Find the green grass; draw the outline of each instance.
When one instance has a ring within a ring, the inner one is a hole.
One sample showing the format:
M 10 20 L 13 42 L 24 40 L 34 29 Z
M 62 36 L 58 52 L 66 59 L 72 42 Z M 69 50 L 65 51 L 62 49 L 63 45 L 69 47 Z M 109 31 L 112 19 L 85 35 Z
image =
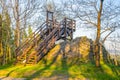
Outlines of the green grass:
M 62 76 L 63 78 L 66 77 L 71 80 L 78 79 L 78 80 L 80 79 L 85 80 L 83 79 L 98 80 L 120 80 L 120 67 L 119 67 L 113 65 L 101 63 L 101 67 L 99 68 L 95 67 L 94 64 L 87 62 L 89 63 L 77 63 L 71 64 L 73 63 L 67 63 L 65 59 L 63 60 L 62 61 L 58 63 L 59 62 L 47 62 L 47 64 L 45 64 L 41 62 L 38 64 L 31 66 L 26 66 L 20 65 L 14 66 L 16 65 L 10 65 L 0 66 L 0 76 L 9 77 L 25 78 L 29 80 L 36 78 L 40 78 L 43 77 L 48 78 L 56 76 Z

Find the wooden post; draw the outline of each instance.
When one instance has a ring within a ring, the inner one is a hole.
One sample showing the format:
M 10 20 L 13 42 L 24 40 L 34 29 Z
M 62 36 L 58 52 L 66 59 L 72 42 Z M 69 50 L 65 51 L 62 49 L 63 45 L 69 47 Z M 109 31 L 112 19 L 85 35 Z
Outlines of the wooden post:
M 60 38 L 60 24 L 58 24 L 58 33 L 57 37 Z
M 64 33 L 65 35 L 65 42 L 66 40 L 67 32 L 66 28 L 67 29 L 66 27 L 68 26 L 66 26 L 67 22 L 66 17 L 64 20 L 64 25 L 65 29 L 64 27 L 65 31 Z
M 71 41 L 73 38 L 73 20 L 71 20 Z
M 54 24 L 53 12 L 49 11 L 47 11 L 47 13 L 46 17 L 47 15 L 46 20 L 48 31 L 48 35 L 50 33 L 52 28 L 53 28 Z
M 71 36 L 71 40 L 73 40 L 73 29 L 72 27 Z

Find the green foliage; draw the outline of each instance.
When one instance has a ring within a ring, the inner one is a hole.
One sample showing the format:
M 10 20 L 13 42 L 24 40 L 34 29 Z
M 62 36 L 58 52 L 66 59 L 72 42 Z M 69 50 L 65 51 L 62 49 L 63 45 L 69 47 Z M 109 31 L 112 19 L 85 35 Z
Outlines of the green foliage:
M 27 33 L 25 29 L 23 29 L 21 34 L 22 38 L 22 42 L 24 42 L 24 41 L 27 37 Z
M 12 30 L 11 25 L 11 20 L 9 15 L 6 11 L 4 15 L 0 15 L 2 16 L 1 31 L 2 29 L 1 33 L 2 35 L 0 37 L 1 41 L 1 45 L 0 50 L 1 48 L 2 52 L 0 52 L 1 54 L 1 58 L 0 61 L 1 59 L 0 63 L 2 64 L 5 64 L 11 61 L 13 56 L 14 48 L 14 44 L 12 43 L 14 43 Z
M 32 30 L 31 26 L 29 24 L 28 31 L 28 36 L 32 34 L 33 33 Z

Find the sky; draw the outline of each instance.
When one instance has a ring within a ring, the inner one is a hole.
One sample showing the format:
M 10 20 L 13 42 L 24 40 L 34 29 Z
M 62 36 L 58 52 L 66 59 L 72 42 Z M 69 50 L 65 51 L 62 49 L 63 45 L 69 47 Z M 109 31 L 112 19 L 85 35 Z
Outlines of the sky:
M 83 36 L 87 36 L 89 38 L 93 40 L 95 40 L 96 34 L 95 36 L 96 32 L 96 29 L 94 28 L 89 28 L 82 24 L 79 24 L 82 22 L 78 22 L 80 21 L 76 19 L 76 31 L 75 31 L 73 36 L 74 38 Z M 116 50 L 120 51 L 120 47 L 119 49 L 120 43 L 115 41 L 114 42 L 109 40 L 107 40 L 105 44 L 106 47 L 109 51 L 109 49 L 113 49 L 112 45 L 113 46 L 115 47 L 114 43 L 115 45 L 116 43 L 118 48 Z M 33 21 L 31 20 L 36 21 L 40 16 L 41 18 L 40 17 L 41 23 L 44 22 L 45 18 L 42 14 L 41 16 L 41 14 L 39 11 L 35 16 L 34 20 L 33 18 L 29 20 Z M 61 2 L 65 3 L 63 2 L 68 2 L 71 0 L 47 0 L 50 1 L 54 1 L 54 4 L 57 6 L 63 7 Z M 120 0 L 113 0 L 114 4 L 117 5 L 119 5 L 120 4 Z M 113 33 L 110 37 L 114 35 L 117 35 L 117 33 L 120 33 L 120 27 L 118 30 Z M 109 2 L 109 1 L 113 1 L 112 0 L 105 0 L 105 4 Z M 74 8 L 76 5 L 77 4 L 74 4 Z M 39 21 L 37 25 L 40 23 Z M 43 0 L 44 2 L 46 1 L 44 0 Z M 71 17 L 70 14 L 69 17 Z M 45 3 L 40 3 L 43 4 Z M 31 23 L 33 23 L 32 21 Z M 119 40 L 120 42 L 120 39 Z
M 95 40 L 96 34 L 95 36 L 96 32 L 96 29 L 94 28 L 90 28 L 86 27 L 86 25 L 81 24 L 81 23 L 77 18 L 76 21 L 76 30 L 73 35 L 74 40 L 76 37 L 86 36 L 91 39 L 94 40 Z M 120 38 L 116 38 L 118 33 L 119 35 L 120 33 L 120 28 L 119 29 L 118 29 L 109 36 L 111 37 L 115 37 L 114 40 L 110 41 L 110 39 L 108 38 L 105 43 L 105 45 L 106 49 L 112 53 L 116 53 L 114 52 L 120 53 Z M 36 24 L 35 26 L 37 27 L 34 27 L 34 31 L 35 29 L 35 28 L 39 27 L 38 25 L 42 24 L 45 20 L 46 19 L 45 16 L 46 14 L 41 12 L 41 10 L 38 10 L 36 14 L 35 12 L 34 19 L 33 16 L 30 20 L 29 18 L 29 24 L 32 24 L 32 26 L 34 22 Z M 48 2 L 50 1 L 54 1 L 55 6 L 57 7 L 60 6 L 58 7 L 63 8 L 62 3 L 67 2 L 67 3 L 71 0 L 47 0 Z M 111 2 L 115 5 L 120 5 L 120 0 L 104 0 L 105 1 L 104 4 L 110 3 L 110 1 L 113 1 Z M 44 4 L 46 0 L 37 0 L 35 1 L 39 1 L 43 2 L 40 6 Z M 66 16 L 71 17 L 73 17 L 69 14 L 71 13 L 67 14 L 66 15 Z M 76 4 L 73 5 L 75 9 L 76 5 Z M 23 4 L 21 8 L 24 8 Z M 1 12 L 1 7 L 0 9 L 0 14 Z M 20 0 L 23 1 L 24 3 L 24 0 Z M 119 16 L 118 19 L 120 20 Z M 112 13 L 112 12 L 113 11 L 109 12 Z M 38 20 L 39 18 L 40 20 L 40 21 Z M 120 26 L 120 25 L 119 23 L 119 28 Z M 119 41 L 119 42 L 117 41 L 118 39 Z M 110 7 L 112 8 L 111 5 Z M 11 10 L 10 13 L 12 12 Z M 88 0 L 90 1 L 92 0 Z M 115 21 L 114 19 L 113 21 Z M 120 22 L 119 20 L 118 22 Z M 119 11 L 120 13 L 120 10 Z M 13 22 L 14 24 L 14 21 Z
M 80 22 L 78 20 L 76 23 L 76 31 L 75 31 L 73 36 L 74 38 L 83 36 L 87 36 L 89 38 L 93 40 L 95 40 L 96 29 L 94 28 L 91 29 L 91 28 L 84 27 L 86 26 L 78 23 Z M 116 54 L 120 53 L 120 38 L 114 38 L 114 41 L 110 41 L 109 37 L 105 42 L 105 46 L 107 50 L 111 53 L 118 53 Z M 104 3 L 105 4 L 111 3 L 109 2 L 112 1 L 113 4 L 115 5 L 119 5 L 120 4 L 120 0 L 114 0 L 114 1 L 110 0 L 105 0 Z M 119 28 L 109 36 L 112 37 L 117 36 L 117 34 L 120 34 L 120 28 Z M 56 0 L 58 1 L 54 0 L 53 0 L 55 3 L 60 4 L 61 0 Z M 118 40 L 119 40 L 119 42 L 115 41 Z M 64 1 L 68 1 L 70 0 L 66 0 Z M 104 36 L 103 34 L 102 36 Z
M 96 32 L 96 29 L 94 28 L 89 28 L 82 24 L 79 23 L 82 23 L 78 21 L 80 20 L 76 20 L 76 30 L 73 35 L 74 39 L 77 37 L 86 36 L 89 38 L 93 40 L 95 40 L 96 34 L 95 36 Z M 114 41 L 110 41 L 108 38 L 105 43 L 105 46 L 107 50 L 111 52 L 111 53 L 120 52 L 120 47 L 119 49 L 120 43 L 115 41 L 114 39 Z M 63 4 L 61 2 L 65 3 L 63 2 L 69 2 L 69 0 L 47 0 L 48 2 L 53 1 L 54 1 L 55 6 L 57 6 L 64 7 L 62 6 Z M 115 35 L 115 36 L 120 33 L 120 28 L 118 29 L 109 36 L 112 37 Z M 120 0 L 114 0 L 112 3 L 114 3 L 114 5 L 119 5 L 120 4 Z M 111 0 L 105 0 L 104 4 L 109 3 L 111 2 L 109 1 L 113 1 Z M 116 47 L 116 48 L 115 50 L 114 47 Z M 119 40 L 120 42 L 120 37 Z M 75 4 L 74 6 L 76 6 Z M 104 36 L 103 34 L 102 36 Z M 115 45 L 116 43 L 116 46 Z

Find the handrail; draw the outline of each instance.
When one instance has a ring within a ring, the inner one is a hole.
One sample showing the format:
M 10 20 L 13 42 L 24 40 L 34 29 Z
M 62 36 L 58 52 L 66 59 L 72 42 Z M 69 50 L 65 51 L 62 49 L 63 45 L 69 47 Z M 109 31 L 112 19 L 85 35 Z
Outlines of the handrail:
M 55 28 L 51 31 L 53 32 L 49 32 L 51 33 L 42 41 L 38 47 L 40 48 L 35 49 L 37 50 L 35 51 L 39 53 L 40 52 L 44 52 L 42 51 L 46 49 L 45 48 L 51 43 L 48 42 L 51 42 L 52 37 L 57 36 L 55 35 L 58 30 L 58 26 L 57 28 Z M 27 60 L 26 64 L 32 55 L 33 56 L 34 53 L 31 53 L 27 58 L 26 62 Z M 54 43 L 55 43 L 55 42 L 54 41 Z M 40 46 L 41 47 L 39 47 L 39 46 Z M 36 48 L 36 47 L 35 46 L 35 48 Z
M 24 43 L 16 49 L 17 56 L 20 52 L 21 50 L 21 49 L 25 47 L 26 46 L 30 45 L 29 42 L 31 42 L 38 37 L 35 35 L 37 34 L 41 31 L 43 31 L 41 30 L 45 27 L 42 25 L 46 24 L 44 22 L 40 27 L 36 29 L 34 33 L 32 33 L 32 36 L 29 40 L 29 36 L 25 41 L 26 42 L 22 42 Z
M 47 40 L 43 42 L 43 44 L 46 43 L 47 45 L 39 49 L 42 49 L 39 51 L 40 50 L 36 51 L 39 53 L 37 54 L 38 58 L 37 61 L 41 60 L 39 59 L 41 58 L 45 55 L 44 50 L 47 49 L 46 53 L 48 50 L 47 48 L 50 43 L 53 37 L 55 39 L 54 42 L 54 44 L 57 39 L 57 34 L 58 28 L 57 28 L 53 31 L 52 31 L 50 35 L 48 35 L 47 39 L 46 37 Z M 51 38 L 51 36 L 52 36 L 52 37 Z M 42 45 L 41 44 L 41 46 L 42 46 Z M 52 44 L 52 46 L 53 46 L 53 45 Z
M 58 31 L 56 29 L 58 28 L 55 28 L 43 41 L 43 42 L 47 42 L 50 38 L 50 36 L 54 33 L 52 32 Z M 39 46 L 41 47 L 42 46 L 43 48 L 43 44 L 42 42 Z M 38 51 L 40 48 L 37 48 Z
M 32 34 L 28 36 L 28 38 L 22 43 L 26 43 L 29 39 L 31 37 L 35 37 L 34 36 L 36 33 L 34 32 L 38 32 L 36 31 L 40 29 L 39 28 L 41 29 L 42 27 L 45 23 L 45 21 L 41 26 L 37 28 Z M 22 46 L 21 44 L 18 48 Z M 32 35 L 32 36 L 31 36 L 31 35 Z
M 37 41 L 40 40 L 44 34 L 38 34 L 33 40 L 29 41 L 28 44 L 25 45 L 25 46 L 22 47 L 23 49 L 22 49 L 18 52 L 17 56 L 20 55 L 20 52 L 25 50 L 26 48 L 28 48 L 29 46 L 32 45 L 32 47 L 30 49 L 33 47 L 34 47 L 35 43 L 34 43 L 34 39 Z M 43 30 L 44 31 L 44 30 Z M 42 33 L 42 32 L 41 33 Z M 38 38 L 38 39 L 37 38 Z M 37 39 L 37 40 L 36 39 Z
M 55 28 L 44 40 L 39 46 L 36 50 L 38 51 L 38 54 L 36 55 L 39 55 L 41 51 L 46 47 L 44 46 L 43 45 L 47 43 L 48 43 L 51 38 L 55 35 L 58 30 L 58 28 Z
M 70 36 L 71 37 L 70 33 L 71 35 L 73 31 L 75 28 L 75 20 L 69 19 L 70 18 L 66 18 L 61 22 L 60 23 L 56 21 L 54 22 L 53 20 L 52 24 L 53 22 L 52 28 L 51 26 L 49 27 L 45 21 L 40 27 L 39 27 L 31 34 L 30 35 L 26 40 L 25 38 L 25 42 L 24 40 L 21 45 L 15 50 L 16 52 L 17 58 L 20 58 L 24 56 L 25 55 L 30 52 L 26 57 L 25 60 L 26 58 L 26 63 L 30 60 L 28 59 L 32 59 L 30 58 L 35 55 L 36 57 L 37 55 L 36 60 L 36 62 L 43 58 L 46 54 L 54 45 L 56 40 L 60 39 L 61 38 L 65 38 L 61 36 L 67 34 L 69 34 L 64 37 Z M 32 54 L 30 51 L 32 50 L 30 49 L 35 49 L 35 51 L 32 51 Z M 68 31 L 71 30 L 72 32 L 67 32 L 68 29 Z M 64 34 L 64 30 L 66 30 L 65 32 Z M 20 57 L 17 56 L 22 56 Z M 26 52 L 23 52 L 24 51 Z
M 64 18 L 60 23 L 61 25 L 65 25 L 65 23 L 66 21 L 66 25 L 69 25 L 67 26 L 66 27 L 70 28 L 75 29 L 76 23 L 76 21 L 69 18 Z

